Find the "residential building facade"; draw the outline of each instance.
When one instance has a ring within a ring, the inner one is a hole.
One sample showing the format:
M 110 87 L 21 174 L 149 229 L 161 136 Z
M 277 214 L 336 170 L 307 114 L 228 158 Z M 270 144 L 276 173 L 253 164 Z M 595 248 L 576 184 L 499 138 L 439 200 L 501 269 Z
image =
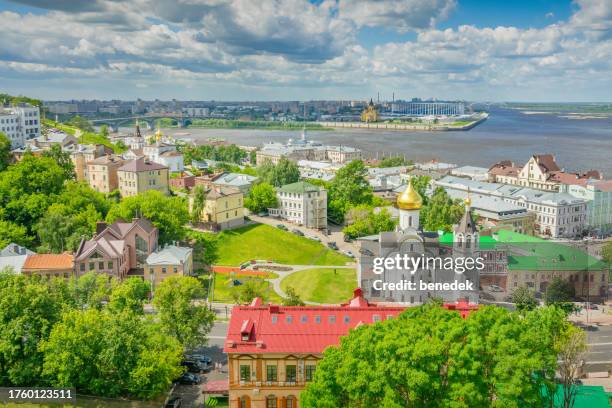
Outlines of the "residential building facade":
M 153 190 L 159 191 L 165 194 L 168 194 L 169 172 L 167 167 L 149 160 L 142 157 L 131 161 L 120 167 L 117 172 L 118 176 L 119 189 L 122 197 L 126 197 L 133 196 L 146 191 Z
M 221 230 L 238 227 L 244 224 L 244 197 L 241 191 L 236 188 L 219 186 L 211 186 L 206 188 L 206 198 L 204 207 L 200 219 L 204 226 L 213 230 Z M 190 196 L 189 200 L 190 210 L 193 206 L 193 196 Z
M 98 223 L 95 236 L 89 240 L 82 240 L 75 254 L 75 269 L 77 276 L 93 271 L 106 274 L 121 280 L 128 276 L 132 271 L 139 276 L 143 275 L 142 271 L 145 267 L 147 257 L 156 250 L 158 245 L 159 231 L 148 219 L 138 218 L 128 222 L 116 222 L 109 225 L 103 222 Z
M 118 169 L 126 162 L 118 156 L 109 156 L 100 157 L 88 162 L 87 165 L 87 179 L 89 184 L 94 190 L 105 193 L 109 193 L 118 189 L 119 187 Z
M 353 298 L 346 303 L 338 306 L 292 306 L 264 305 L 261 299 L 257 298 L 248 306 L 237 306 L 233 308 L 223 351 L 228 354 L 229 378 L 229 408 L 299 408 L 300 393 L 313 378 L 318 363 L 327 347 L 338 345 L 341 337 L 347 335 L 351 329 L 362 324 L 372 324 L 397 317 L 405 308 L 401 307 L 378 306 L 365 299 L 360 289 L 356 289 Z
M 23 103 L 8 107 L 0 107 L 0 132 L 5 133 L 11 142 L 11 148 L 14 149 L 25 146 L 27 140 L 41 136 L 40 108 L 27 104 Z
M 268 209 L 270 215 L 310 228 L 319 229 L 327 228 L 327 192 L 323 187 L 314 185 L 303 181 L 285 185 L 277 189 L 278 207 Z
M 173 276 L 191 276 L 193 272 L 193 249 L 186 247 L 182 247 L 175 245 L 167 245 L 150 254 L 146 260 L 146 264 L 144 268 L 144 281 L 150 283 L 152 292 L 165 278 Z

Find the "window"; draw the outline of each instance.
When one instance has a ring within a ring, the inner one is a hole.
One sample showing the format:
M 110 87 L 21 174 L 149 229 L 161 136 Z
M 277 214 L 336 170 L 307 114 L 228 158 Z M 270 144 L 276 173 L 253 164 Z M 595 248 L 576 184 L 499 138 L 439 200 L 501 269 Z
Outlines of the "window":
M 249 401 L 249 397 L 248 396 L 244 396 L 240 398 L 239 403 L 240 408 L 246 408 L 250 407 Z
M 177 273 L 178 272 L 178 268 L 179 267 L 175 266 L 173 268 L 173 273 Z
M 328 320 L 330 324 L 334 324 L 336 321 L 336 316 L 334 315 L 330 315 L 328 318 Z
M 268 396 L 266 399 L 266 408 L 277 408 L 277 400 L 275 396 Z
M 286 382 L 296 382 L 296 366 L 294 365 L 287 365 L 286 368 Z
M 308 319 L 307 315 L 302 315 L 300 319 L 301 323 L 307 323 Z
M 313 380 L 314 374 L 316 367 L 315 365 L 306 365 L 305 368 L 305 380 L 308 382 Z
M 154 268 L 149 268 L 149 272 L 152 276 L 154 273 Z
M 80 266 L 80 270 L 81 272 L 85 271 L 85 263 L 81 263 Z
M 266 368 L 266 380 L 272 382 L 276 382 L 277 380 L 277 366 L 273 365 L 267 365 Z
M 373 322 L 375 322 L 375 323 L 380 321 L 381 320 L 381 316 L 379 315 L 373 315 Z
M 89 270 L 91 271 L 95 270 L 95 264 L 92 262 L 90 262 L 89 265 Z
M 291 315 L 287 315 L 286 318 L 286 322 L 288 323 L 292 323 L 293 318 L 292 317 Z
M 162 273 L 165 274 L 166 272 L 166 268 L 164 267 L 162 267 Z
M 273 315 L 271 319 L 272 323 L 272 324 L 276 324 L 278 320 L 278 318 L 275 314 L 274 317 Z
M 321 316 L 317 315 L 316 317 L 315 315 L 315 323 L 321 323 Z
M 104 262 L 99 262 L 98 264 L 98 268 L 99 270 L 103 270 L 104 268 Z
M 350 316 L 344 316 L 344 323 L 346 324 L 350 323 Z
M 240 365 L 240 381 L 250 381 L 250 366 L 248 365 Z
M 112 261 L 108 261 L 108 269 L 111 269 L 112 271 L 113 267 L 113 263 Z
M 293 396 L 288 396 L 285 404 L 285 408 L 295 408 L 297 407 L 296 398 Z

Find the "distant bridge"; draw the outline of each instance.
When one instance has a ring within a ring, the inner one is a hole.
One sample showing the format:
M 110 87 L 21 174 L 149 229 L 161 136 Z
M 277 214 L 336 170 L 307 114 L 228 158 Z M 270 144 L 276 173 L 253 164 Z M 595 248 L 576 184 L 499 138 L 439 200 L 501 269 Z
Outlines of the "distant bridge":
M 192 119 L 198 117 L 194 116 L 186 116 L 181 113 L 171 112 L 167 112 L 165 113 L 153 113 L 149 114 L 116 118 L 102 118 L 89 120 L 90 123 L 97 126 L 106 125 L 116 132 L 120 126 L 133 122 L 137 120 L 140 122 L 145 123 L 148 129 L 153 129 L 155 126 L 155 122 L 159 119 L 171 119 L 177 122 L 179 127 L 184 127 L 190 124 Z

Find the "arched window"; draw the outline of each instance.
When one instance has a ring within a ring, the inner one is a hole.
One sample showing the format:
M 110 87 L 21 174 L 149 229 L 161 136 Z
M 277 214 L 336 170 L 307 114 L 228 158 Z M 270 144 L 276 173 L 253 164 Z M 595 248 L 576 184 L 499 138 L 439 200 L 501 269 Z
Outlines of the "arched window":
M 266 397 L 266 408 L 278 408 L 277 404 L 277 400 L 275 396 L 273 395 Z
M 466 237 L 466 248 L 470 248 L 471 244 L 471 237 L 472 236 L 468 235 Z
M 297 400 L 295 396 L 289 395 L 286 400 L 285 408 L 297 408 Z

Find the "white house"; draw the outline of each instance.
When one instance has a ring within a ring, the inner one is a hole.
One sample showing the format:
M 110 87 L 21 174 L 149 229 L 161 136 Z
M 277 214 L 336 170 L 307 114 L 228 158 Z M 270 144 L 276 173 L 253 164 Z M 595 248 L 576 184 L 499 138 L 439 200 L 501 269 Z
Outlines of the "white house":
M 286 185 L 277 189 L 278 207 L 269 209 L 269 214 L 291 222 L 311 228 L 318 229 L 322 229 L 327 228 L 327 191 L 322 187 L 318 186 L 302 181 Z

